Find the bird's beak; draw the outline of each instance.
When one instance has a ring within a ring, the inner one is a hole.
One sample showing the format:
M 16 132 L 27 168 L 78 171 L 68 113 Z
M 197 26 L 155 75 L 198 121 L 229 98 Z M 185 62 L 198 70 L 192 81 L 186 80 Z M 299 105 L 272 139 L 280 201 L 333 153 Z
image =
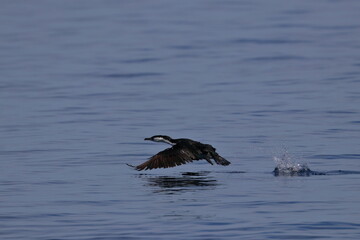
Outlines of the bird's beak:
M 143 140 L 151 140 L 151 138 L 146 138 Z

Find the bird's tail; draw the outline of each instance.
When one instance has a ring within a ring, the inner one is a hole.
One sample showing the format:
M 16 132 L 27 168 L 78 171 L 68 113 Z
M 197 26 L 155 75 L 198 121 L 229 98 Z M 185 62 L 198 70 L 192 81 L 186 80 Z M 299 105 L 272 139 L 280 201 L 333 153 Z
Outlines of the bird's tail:
M 130 164 L 126 163 L 126 165 L 133 168 L 137 170 L 141 170 L 143 169 L 138 169 L 138 167 Z
M 230 164 L 230 162 L 216 153 L 214 155 L 213 153 L 213 158 L 217 164 L 221 165 L 226 166 Z

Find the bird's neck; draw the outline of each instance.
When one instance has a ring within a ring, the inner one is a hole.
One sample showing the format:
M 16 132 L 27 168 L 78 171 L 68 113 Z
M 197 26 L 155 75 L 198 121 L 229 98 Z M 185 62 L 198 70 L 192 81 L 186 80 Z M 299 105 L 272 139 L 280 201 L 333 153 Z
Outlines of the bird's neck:
M 176 144 L 176 140 L 172 139 L 170 140 L 166 139 L 162 139 L 158 141 L 161 142 L 162 142 L 172 145 L 172 146 Z

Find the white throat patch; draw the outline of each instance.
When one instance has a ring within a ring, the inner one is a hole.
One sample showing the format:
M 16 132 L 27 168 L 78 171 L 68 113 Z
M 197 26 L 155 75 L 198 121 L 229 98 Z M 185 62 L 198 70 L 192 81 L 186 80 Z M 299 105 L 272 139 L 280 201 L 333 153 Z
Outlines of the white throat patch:
M 172 145 L 176 145 L 172 143 L 168 140 L 161 137 L 156 137 L 155 136 L 154 141 L 158 142 L 162 142 Z

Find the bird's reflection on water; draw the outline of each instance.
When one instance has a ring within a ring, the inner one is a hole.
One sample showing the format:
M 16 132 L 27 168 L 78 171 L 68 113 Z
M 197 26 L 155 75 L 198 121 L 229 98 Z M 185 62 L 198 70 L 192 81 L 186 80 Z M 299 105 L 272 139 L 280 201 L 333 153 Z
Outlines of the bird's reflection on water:
M 213 177 L 208 175 L 211 172 L 202 171 L 200 172 L 185 172 L 181 173 L 181 176 L 165 176 L 143 175 L 138 175 L 142 178 L 146 180 L 145 186 L 156 187 L 153 192 L 160 192 L 168 194 L 173 194 L 177 192 L 188 191 L 207 190 L 211 189 L 215 189 L 218 184 L 217 180 Z

